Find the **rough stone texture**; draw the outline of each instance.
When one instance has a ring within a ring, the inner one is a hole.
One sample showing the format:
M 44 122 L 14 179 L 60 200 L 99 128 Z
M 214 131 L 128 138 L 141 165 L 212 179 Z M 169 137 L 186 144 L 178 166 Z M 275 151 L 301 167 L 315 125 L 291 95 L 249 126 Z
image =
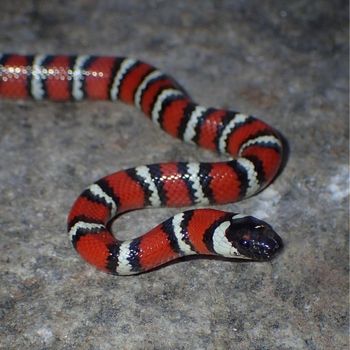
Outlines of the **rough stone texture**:
M 155 128 L 134 108 L 110 102 L 67 104 L 0 101 L 0 192 L 1 264 L 0 349 L 339 349 L 347 349 L 348 343 L 348 3 L 342 0 L 250 1 L 114 1 L 110 0 L 44 1 L 1 0 L 0 40 L 2 52 L 84 53 L 129 55 L 146 60 L 172 75 L 202 104 L 232 108 L 259 115 L 282 131 L 289 140 L 291 151 L 287 167 L 275 183 L 260 195 L 235 205 L 228 205 L 224 208 L 253 214 L 270 221 L 285 241 L 285 251 L 271 263 L 245 263 L 200 259 L 173 264 L 148 274 L 127 278 L 110 276 L 96 271 L 80 260 L 69 243 L 65 229 L 66 216 L 73 201 L 83 188 L 100 177 L 117 169 L 156 161 L 218 159 L 214 155 L 174 140 Z M 126 214 L 116 224 L 121 237 L 138 235 L 177 211 L 162 209 Z

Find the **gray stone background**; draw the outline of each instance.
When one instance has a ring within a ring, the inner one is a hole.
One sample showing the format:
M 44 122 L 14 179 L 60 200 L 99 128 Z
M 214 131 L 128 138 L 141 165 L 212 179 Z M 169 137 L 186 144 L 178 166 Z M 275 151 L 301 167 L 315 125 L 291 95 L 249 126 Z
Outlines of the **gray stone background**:
M 273 185 L 253 199 L 220 208 L 250 213 L 269 221 L 285 240 L 285 251 L 270 263 L 241 263 L 217 260 L 199 259 L 172 264 L 156 271 L 135 277 L 113 277 L 97 271 L 82 261 L 73 250 L 66 233 L 66 217 L 72 203 L 83 188 L 97 179 L 118 169 L 153 162 L 183 160 L 216 160 L 217 156 L 174 139 L 157 129 L 135 109 L 120 103 L 95 102 L 57 104 L 48 102 L 0 101 L 0 260 L 0 349 L 336 349 L 348 349 L 348 4 L 343 0 L 223 1 L 113 1 L 109 0 L 43 1 L 2 0 L 0 16 L 0 51 L 34 53 L 85 53 L 133 56 L 152 63 L 173 76 L 202 104 L 235 109 L 260 116 L 283 132 L 289 141 L 291 152 L 287 167 Z M 136 236 L 178 211 L 171 208 L 125 214 L 115 225 L 119 237 Z

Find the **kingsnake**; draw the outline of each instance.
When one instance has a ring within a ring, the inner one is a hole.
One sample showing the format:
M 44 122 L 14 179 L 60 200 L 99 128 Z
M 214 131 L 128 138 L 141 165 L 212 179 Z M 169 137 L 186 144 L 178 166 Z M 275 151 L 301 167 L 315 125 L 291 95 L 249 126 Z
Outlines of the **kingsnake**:
M 252 196 L 270 184 L 282 168 L 285 151 L 284 140 L 280 133 L 255 117 L 228 110 L 204 107 L 195 103 L 178 83 L 149 64 L 131 58 L 113 57 L 51 55 L 33 55 L 1 54 L 0 59 L 0 96 L 21 99 L 30 97 L 36 100 L 49 99 L 55 101 L 80 101 L 84 99 L 122 101 L 134 105 L 143 112 L 157 125 L 170 134 L 187 142 L 233 157 L 229 161 L 212 163 L 175 162 L 139 166 L 111 174 L 97 181 L 82 192 L 74 204 L 68 217 L 68 230 L 73 246 L 84 259 L 97 268 L 116 275 L 129 275 L 147 271 L 181 256 L 198 254 L 264 261 L 273 257 L 283 246 L 281 239 L 268 224 L 253 217 L 211 209 L 201 209 L 189 210 L 171 217 L 148 232 L 134 239 L 122 241 L 115 238 L 110 229 L 112 218 L 124 212 L 140 208 L 165 206 L 170 207 L 230 203 Z

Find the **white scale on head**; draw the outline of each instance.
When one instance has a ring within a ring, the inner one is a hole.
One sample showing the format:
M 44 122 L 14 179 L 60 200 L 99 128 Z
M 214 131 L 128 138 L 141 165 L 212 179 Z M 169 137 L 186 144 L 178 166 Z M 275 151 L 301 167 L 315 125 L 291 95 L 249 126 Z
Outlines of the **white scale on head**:
M 226 231 L 232 223 L 229 221 L 224 221 L 216 228 L 213 234 L 212 241 L 213 239 L 213 247 L 216 253 L 222 256 L 232 258 L 236 258 L 249 259 L 249 258 L 239 253 L 238 251 L 226 237 Z

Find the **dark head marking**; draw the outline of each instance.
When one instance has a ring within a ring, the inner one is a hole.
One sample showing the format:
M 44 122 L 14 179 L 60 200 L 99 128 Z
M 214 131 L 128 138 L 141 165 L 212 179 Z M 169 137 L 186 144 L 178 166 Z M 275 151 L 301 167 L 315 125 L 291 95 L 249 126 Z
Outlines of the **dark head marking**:
M 236 220 L 234 216 L 230 227 L 226 232 L 226 236 L 233 244 L 240 254 L 247 258 L 260 261 L 266 261 L 271 259 L 278 252 L 283 248 L 283 244 L 282 240 L 276 232 L 272 228 L 270 225 L 263 221 L 250 216 L 238 217 Z

